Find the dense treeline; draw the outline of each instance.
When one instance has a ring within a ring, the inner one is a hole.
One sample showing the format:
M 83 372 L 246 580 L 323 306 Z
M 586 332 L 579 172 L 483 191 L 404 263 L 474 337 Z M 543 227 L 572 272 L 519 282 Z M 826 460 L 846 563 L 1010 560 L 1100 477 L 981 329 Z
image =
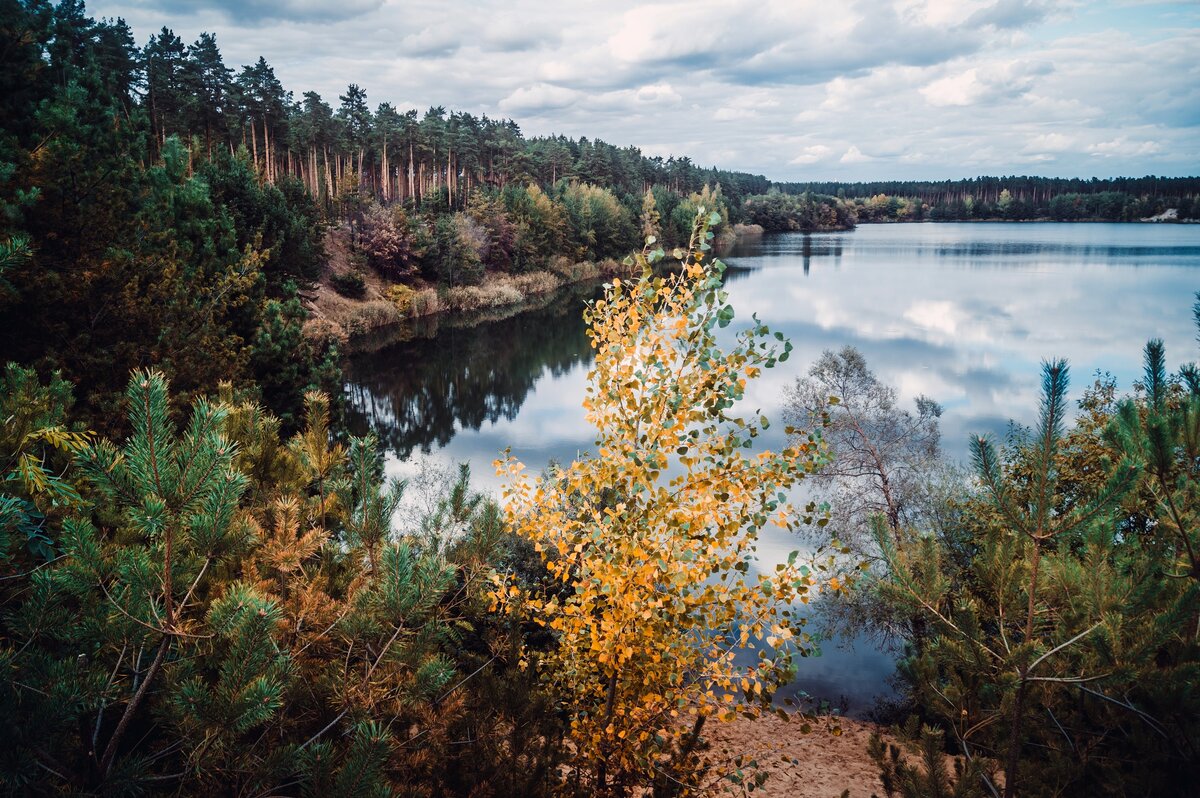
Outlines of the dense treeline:
M 1175 208 L 1180 219 L 1200 218 L 1200 177 L 1160 177 L 1093 179 L 1017 176 L 984 178 L 938 181 L 794 182 L 774 184 L 782 193 L 799 195 L 809 193 L 836 196 L 853 204 L 859 222 L 895 221 L 1008 220 L 1049 219 L 1060 221 L 1139 221 Z
M 162 142 L 170 135 L 201 137 L 206 152 L 246 146 L 268 182 L 293 174 L 324 204 L 356 189 L 382 201 L 439 202 L 451 208 L 465 209 L 476 187 L 536 183 L 549 187 L 564 179 L 605 186 L 623 198 L 639 200 L 646 190 L 657 185 L 682 196 L 718 182 L 737 205 L 743 195 L 764 192 L 769 184 L 762 176 L 695 166 L 689 157 L 645 157 L 637 147 L 620 148 L 599 140 L 540 137 L 526 139 L 515 122 L 432 107 L 422 114 L 415 110 L 400 111 L 385 101 L 372 110 L 364 90 L 352 83 L 334 106 L 314 92 L 304 92 L 300 98 L 285 90 L 264 58 L 235 72 L 224 65 L 214 35 L 204 34 L 190 46 L 165 27 L 137 55 L 155 141 Z
M 7 356 L 36 366 L 44 373 L 57 368 L 78 385 L 81 416 L 97 426 L 120 422 L 115 405 L 129 369 L 154 363 L 168 372 L 184 396 L 210 389 L 221 379 L 261 384 L 264 397 L 289 425 L 296 422 L 301 392 L 308 387 L 336 388 L 339 379 L 336 346 L 300 335 L 305 315 L 297 294 L 318 279 L 323 263 L 321 213 L 301 183 L 291 178 L 264 182 L 252 163 L 222 150 L 203 160 L 176 138 L 154 139 L 138 89 L 145 80 L 128 29 L 120 22 L 96 22 L 86 17 L 81 3 L 5 2 L 0 5 L 0 75 L 0 270 L 0 348 Z
M 743 203 L 742 214 L 746 222 L 759 225 L 767 232 L 781 232 L 794 231 L 809 232 L 853 229 L 857 219 L 854 205 L 836 197 L 807 193 L 795 195 L 773 190 L 766 194 L 748 197 Z

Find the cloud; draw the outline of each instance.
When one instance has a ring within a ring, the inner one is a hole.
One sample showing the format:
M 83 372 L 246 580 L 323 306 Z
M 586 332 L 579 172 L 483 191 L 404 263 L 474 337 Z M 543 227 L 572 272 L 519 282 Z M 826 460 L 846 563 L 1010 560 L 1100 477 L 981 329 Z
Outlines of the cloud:
M 982 82 L 977 79 L 977 68 L 971 68 L 959 74 L 945 77 L 931 83 L 920 90 L 930 105 L 941 107 L 946 106 L 963 106 L 972 104 L 984 94 L 986 90 Z
M 216 10 L 235 22 L 258 22 L 270 20 L 287 20 L 295 22 L 323 22 L 347 20 L 373 12 L 383 7 L 385 0 L 339 0 L 332 2 L 325 0 L 212 0 L 203 4 L 187 0 L 144 0 L 135 5 L 177 14 L 194 13 L 201 10 Z
M 672 65 L 706 70 L 719 69 L 738 62 L 777 45 L 786 38 L 790 24 L 781 25 L 779 5 L 775 0 L 759 3 L 737 0 L 726 2 L 701 1 L 638 6 L 621 13 L 619 26 L 606 40 L 606 51 L 619 62 L 650 67 Z M 797 0 L 793 9 L 801 15 L 811 0 Z
M 639 87 L 635 94 L 637 102 L 658 105 L 676 105 L 680 103 L 682 98 L 668 83 L 660 83 Z
M 844 164 L 854 164 L 863 163 L 875 160 L 876 159 L 861 152 L 857 146 L 851 145 L 840 158 L 839 161 Z
M 990 26 L 1001 29 L 1023 28 L 1041 22 L 1053 10 L 1053 4 L 1036 0 L 998 0 L 997 2 L 972 14 L 967 23 L 971 25 Z
M 407 57 L 427 57 L 446 56 L 454 53 L 460 48 L 461 43 L 453 30 L 447 27 L 436 28 L 432 27 L 425 27 L 417 33 L 405 36 L 400 43 L 400 47 Z
M 731 121 L 742 120 L 752 118 L 758 114 L 753 109 L 724 107 L 720 107 L 713 115 L 713 119 L 719 121 Z
M 1091 145 L 1085 149 L 1094 156 L 1108 158 L 1117 157 L 1124 157 L 1150 155 L 1161 152 L 1163 148 L 1158 142 L 1150 141 L 1135 141 L 1123 136 L 1113 140 L 1101 142 Z
M 789 161 L 790 164 L 797 165 L 812 164 L 824 160 L 830 156 L 833 152 L 832 148 L 825 145 L 818 145 L 807 146 L 795 157 Z
M 517 89 L 498 103 L 500 109 L 508 113 L 537 112 L 565 108 L 581 100 L 583 95 L 580 91 L 545 83 L 539 83 L 534 85 Z
M 538 24 L 526 19 L 499 19 L 487 27 L 482 40 L 490 51 L 505 53 L 514 53 L 554 47 L 561 41 L 561 32 L 543 24 Z
M 1078 141 L 1075 137 L 1055 132 L 1036 136 L 1028 142 L 1023 151 L 1034 153 L 1067 152 L 1078 147 Z
M 982 102 L 994 102 L 1000 99 L 1019 97 L 1030 90 L 1038 77 L 1047 74 L 1054 68 L 1046 63 L 1010 62 L 976 67 L 932 81 L 920 90 L 928 104 L 936 107 L 973 105 Z

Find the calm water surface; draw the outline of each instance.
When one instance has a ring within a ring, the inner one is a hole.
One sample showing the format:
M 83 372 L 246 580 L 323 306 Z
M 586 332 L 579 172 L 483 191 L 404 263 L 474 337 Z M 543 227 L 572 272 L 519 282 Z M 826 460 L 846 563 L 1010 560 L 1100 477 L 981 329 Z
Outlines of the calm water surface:
M 1004 432 L 1010 420 L 1029 424 L 1035 417 L 1040 361 L 1058 356 L 1070 359 L 1076 399 L 1099 368 L 1114 374 L 1124 390 L 1141 374 L 1141 348 L 1150 337 L 1163 338 L 1171 366 L 1199 357 L 1191 315 L 1193 293 L 1200 289 L 1200 226 L 1012 223 L 870 225 L 845 234 L 786 234 L 745 241 L 728 257 L 727 287 L 738 317 L 731 329 L 754 314 L 793 340 L 793 357 L 750 385 L 744 405 L 778 420 L 784 391 L 825 350 L 854 344 L 881 378 L 896 387 L 905 403 L 923 392 L 943 404 L 943 441 L 950 455 L 965 458 L 968 433 Z M 554 459 L 566 461 L 593 444 L 581 405 L 590 356 L 580 312 L 595 289 L 577 289 L 523 314 L 469 328 L 430 327 L 349 364 L 347 390 L 357 431 L 374 430 L 389 448 L 389 474 L 417 477 L 433 468 L 467 461 L 479 489 L 499 487 L 490 464 L 506 446 L 533 471 Z M 852 650 L 827 642 L 820 657 L 802 660 L 795 688 L 842 704 L 852 716 L 869 711 L 875 696 L 887 694 L 894 658 L 859 639 Z M 761 547 L 765 562 L 782 560 L 798 543 L 775 535 Z M 766 445 L 779 446 L 781 438 L 767 436 Z M 769 431 L 781 436 L 781 423 Z

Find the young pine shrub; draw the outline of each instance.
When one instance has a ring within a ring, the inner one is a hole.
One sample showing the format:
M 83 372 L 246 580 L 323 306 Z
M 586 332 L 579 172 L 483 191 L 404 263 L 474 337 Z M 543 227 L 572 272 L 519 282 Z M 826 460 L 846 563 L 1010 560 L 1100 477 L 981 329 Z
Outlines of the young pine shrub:
M 879 770 L 886 798 L 985 798 L 979 759 L 965 763 L 957 757 L 953 761 L 953 773 L 947 768 L 942 731 L 926 725 L 918 730 L 916 718 L 912 717 L 899 732 L 905 752 L 897 745 L 887 742 L 877 733 L 871 735 L 868 745 L 868 754 Z M 915 757 L 920 764 L 910 762 Z
M 330 284 L 337 293 L 350 299 L 360 299 L 366 295 L 367 286 L 363 275 L 356 269 L 343 272 L 336 272 L 330 276 Z
M 888 569 L 878 583 L 881 596 L 902 611 L 925 619 L 926 633 L 900 667 L 925 718 L 936 719 L 966 758 L 992 760 L 1004 772 L 1003 787 L 992 782 L 989 792 L 1006 796 L 1123 795 L 1147 790 L 1157 795 L 1190 795 L 1200 763 L 1195 741 L 1199 649 L 1194 636 L 1196 613 L 1196 581 L 1189 573 L 1196 489 L 1196 398 L 1167 379 L 1160 345 L 1147 346 L 1146 397 L 1103 408 L 1094 404 L 1074 431 L 1065 430 L 1068 367 L 1062 360 L 1044 364 L 1042 405 L 1037 427 L 1004 452 L 983 436 L 972 441 L 982 499 L 964 502 L 961 520 L 970 549 L 954 552 L 938 537 L 917 535 L 898 542 L 881 522 L 876 539 Z
M 82 446 L 77 463 L 95 487 L 72 491 L 95 499 L 93 508 L 73 505 L 65 522 L 53 516 L 44 532 L 55 548 L 53 562 L 5 575 L 0 644 L 0 786 L 12 793 L 233 795 L 422 795 L 539 794 L 556 759 L 557 721 L 512 653 L 523 641 L 521 629 L 488 612 L 491 563 L 512 562 L 495 504 L 473 497 L 463 481 L 447 491 L 450 512 L 413 535 L 398 534 L 390 522 L 401 488 L 382 479 L 381 458 L 371 437 L 334 443 L 326 396 L 307 394 L 304 429 L 288 441 L 279 440 L 280 421 L 225 386 L 218 401 L 197 400 L 182 430 L 171 421 L 166 379 L 156 372 L 136 372 L 127 390 L 131 436 L 120 445 L 104 440 Z M 432 545 L 432 525 L 453 522 L 454 544 Z

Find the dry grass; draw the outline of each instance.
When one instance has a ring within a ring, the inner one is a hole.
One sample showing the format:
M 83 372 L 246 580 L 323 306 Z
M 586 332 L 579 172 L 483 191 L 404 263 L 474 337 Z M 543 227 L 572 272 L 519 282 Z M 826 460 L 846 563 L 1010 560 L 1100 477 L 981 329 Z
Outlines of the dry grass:
M 432 288 L 424 288 L 416 292 L 413 298 L 412 307 L 412 315 L 415 317 L 427 316 L 441 312 L 442 308 L 441 302 L 437 291 Z
M 735 224 L 732 229 L 735 236 L 760 236 L 764 234 L 765 230 L 761 225 L 755 224 Z
M 405 318 L 392 302 L 384 300 L 371 300 L 359 304 L 352 312 L 343 324 L 348 336 L 353 337 L 366 333 L 377 328 L 401 322 Z
M 442 295 L 441 310 L 460 312 L 473 312 L 522 304 L 534 297 L 554 292 L 573 280 L 567 280 L 555 273 L 548 271 L 537 271 L 518 275 L 491 275 L 482 285 L 451 288 Z M 581 272 L 589 276 L 596 272 L 592 264 L 579 264 L 588 268 Z
M 301 333 L 308 339 L 318 343 L 331 340 L 336 341 L 339 345 L 344 345 L 348 339 L 345 329 L 340 325 L 333 322 L 326 318 L 321 318 L 311 315 L 305 322 Z
M 471 312 L 517 304 L 524 300 L 524 295 L 508 282 L 490 281 L 479 286 L 451 287 L 444 295 L 443 309 L 460 312 Z
M 563 286 L 563 281 L 553 273 L 545 271 L 537 271 L 512 277 L 511 280 L 515 287 L 526 297 L 541 294 L 549 293 Z

